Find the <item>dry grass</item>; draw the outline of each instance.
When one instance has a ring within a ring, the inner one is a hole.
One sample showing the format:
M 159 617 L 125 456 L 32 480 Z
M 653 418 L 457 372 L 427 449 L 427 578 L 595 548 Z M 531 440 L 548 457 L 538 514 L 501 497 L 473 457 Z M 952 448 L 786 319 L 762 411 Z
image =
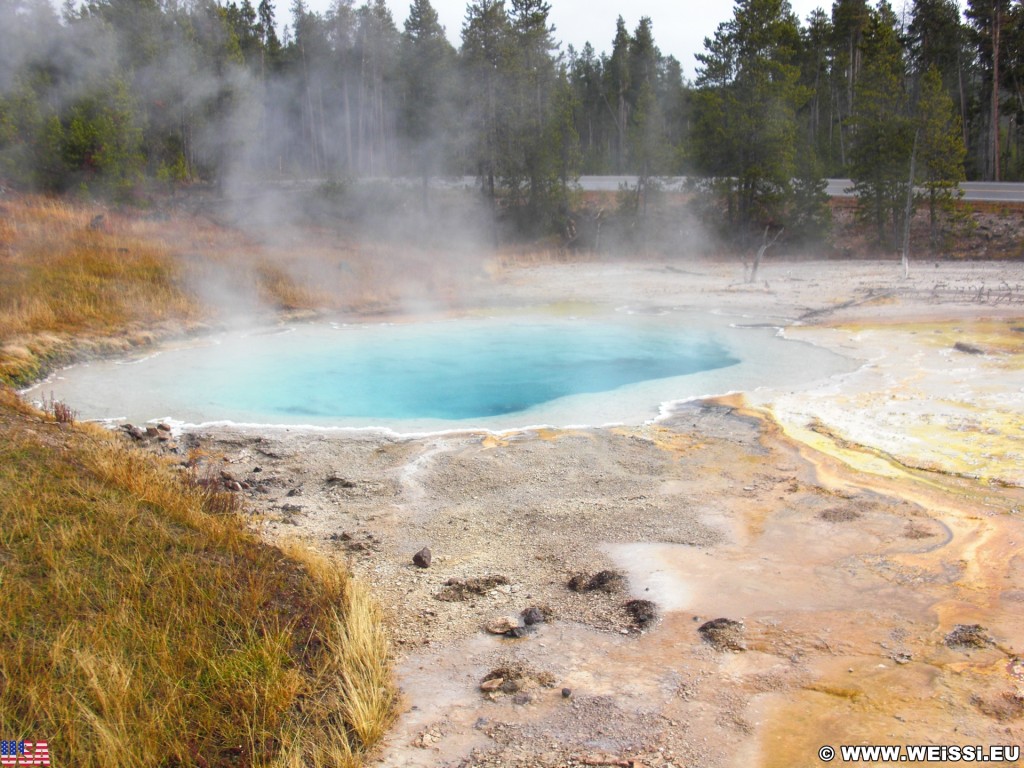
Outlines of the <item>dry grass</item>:
M 0 731 L 10 738 L 49 739 L 55 766 L 354 766 L 387 728 L 393 706 L 386 642 L 373 605 L 342 571 L 297 549 L 286 553 L 255 541 L 234 515 L 210 513 L 221 508 L 209 490 L 187 482 L 165 463 L 121 444 L 115 436 L 91 427 L 72 427 L 25 408 L 9 391 L 0 390 L 0 632 L 5 653 L 0 658 Z
M 157 220 L 32 196 L 14 196 L 0 202 L 0 382 L 23 384 L 39 377 L 54 365 L 83 355 L 123 353 L 158 339 L 244 316 L 247 321 L 273 321 L 281 311 L 375 313 L 461 305 L 467 286 L 486 276 L 480 255 L 347 242 L 337 234 L 310 228 L 275 240 L 260 241 L 197 216 L 178 215 Z

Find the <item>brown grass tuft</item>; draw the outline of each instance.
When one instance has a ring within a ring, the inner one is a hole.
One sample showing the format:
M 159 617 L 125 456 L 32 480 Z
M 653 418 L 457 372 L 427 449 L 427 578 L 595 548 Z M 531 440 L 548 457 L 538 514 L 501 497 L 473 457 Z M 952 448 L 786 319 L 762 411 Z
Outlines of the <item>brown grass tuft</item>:
M 343 571 L 293 546 L 287 553 L 261 543 L 245 531 L 237 515 L 225 514 L 219 494 L 187 482 L 167 463 L 124 445 L 118 437 L 90 425 L 64 429 L 20 403 L 9 390 L 0 390 L 0 635 L 6 652 L 0 657 L 0 729 L 13 738 L 48 739 L 56 764 L 82 766 L 354 766 L 389 725 L 393 704 L 387 645 L 375 607 Z

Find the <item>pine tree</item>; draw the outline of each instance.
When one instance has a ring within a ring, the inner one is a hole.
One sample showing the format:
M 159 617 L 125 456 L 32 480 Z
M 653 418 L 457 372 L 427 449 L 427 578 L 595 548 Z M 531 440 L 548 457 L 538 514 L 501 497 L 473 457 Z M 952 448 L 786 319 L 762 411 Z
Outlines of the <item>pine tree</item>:
M 612 163 L 615 173 L 625 173 L 627 161 L 627 143 L 630 112 L 629 94 L 632 90 L 630 59 L 629 49 L 632 41 L 623 18 L 619 16 L 616 23 L 616 30 L 611 54 L 604 67 L 605 87 L 605 97 L 613 112 L 616 132 Z
M 911 69 L 919 79 L 932 68 L 936 69 L 947 92 L 954 101 L 961 119 L 962 126 L 966 124 L 968 106 L 966 88 L 969 74 L 966 69 L 970 56 L 966 48 L 967 32 L 961 20 L 961 13 L 956 0 L 914 0 L 911 21 L 908 27 L 906 41 Z
M 429 176 L 439 168 L 448 126 L 447 116 L 450 112 L 450 88 L 455 52 L 445 36 L 445 32 L 429 0 L 413 0 L 403 29 L 400 70 L 403 81 L 402 131 L 406 139 L 415 166 L 423 181 L 425 207 Z
M 732 21 L 721 24 L 712 39 L 705 40 L 706 53 L 698 55 L 697 93 L 695 99 L 696 122 L 692 139 L 692 160 L 700 174 L 716 179 L 727 201 L 730 224 L 745 230 L 783 219 L 794 173 L 797 142 L 797 110 L 807 101 L 807 91 L 798 84 L 799 70 L 795 59 L 799 44 L 798 24 L 786 0 L 737 0 Z
M 858 201 L 858 210 L 861 218 L 874 224 L 879 244 L 896 249 L 902 229 L 909 179 L 909 163 L 913 152 L 915 128 L 910 117 L 903 52 L 896 31 L 896 18 L 888 4 L 883 0 L 871 14 L 862 49 L 863 68 L 854 92 L 853 114 L 851 118 L 852 134 L 849 169 Z
M 476 168 L 496 217 L 496 186 L 499 173 L 499 154 L 504 145 L 506 108 L 500 88 L 502 76 L 510 56 L 510 24 L 503 0 L 474 0 L 468 5 L 462 33 L 463 92 L 466 98 L 464 113 Z M 495 217 L 495 240 L 497 234 Z
M 1001 105 L 1002 73 L 1004 69 L 1005 50 L 1002 39 L 1005 21 L 1010 11 L 1010 0 L 968 0 L 965 12 L 973 27 L 979 62 L 983 73 L 983 87 L 988 95 L 988 109 L 984 112 L 987 116 L 988 141 L 982 143 L 979 147 L 982 151 L 982 167 L 985 178 L 997 181 L 1001 180 L 1001 125 L 1002 109 Z
M 937 242 L 939 213 L 950 214 L 955 206 L 955 202 L 962 194 L 958 184 L 964 180 L 964 161 L 966 154 L 959 118 L 937 68 L 933 67 L 923 75 L 916 112 L 919 137 L 917 168 L 918 182 L 926 191 L 929 207 L 930 234 L 933 245 Z

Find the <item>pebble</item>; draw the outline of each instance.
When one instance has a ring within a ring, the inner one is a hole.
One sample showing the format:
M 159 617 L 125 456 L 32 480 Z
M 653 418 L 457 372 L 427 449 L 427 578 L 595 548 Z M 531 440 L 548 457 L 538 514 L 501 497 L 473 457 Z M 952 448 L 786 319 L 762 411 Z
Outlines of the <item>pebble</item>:
M 518 628 L 518 621 L 510 617 L 501 617 L 492 620 L 485 625 L 486 631 L 492 634 L 499 635 L 504 635 Z
M 424 569 L 430 567 L 432 560 L 432 555 L 431 550 L 427 547 L 425 547 L 413 555 L 412 561 L 416 566 Z

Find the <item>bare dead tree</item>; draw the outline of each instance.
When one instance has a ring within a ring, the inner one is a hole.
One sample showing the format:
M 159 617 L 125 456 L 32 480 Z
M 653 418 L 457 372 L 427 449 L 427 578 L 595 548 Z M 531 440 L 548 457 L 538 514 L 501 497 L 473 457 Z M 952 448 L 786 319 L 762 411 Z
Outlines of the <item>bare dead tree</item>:
M 756 280 L 760 264 L 766 252 L 778 239 L 784 231 L 784 227 L 779 230 L 771 240 L 768 239 L 770 228 L 769 224 L 765 229 L 763 235 L 762 242 L 755 256 L 747 282 L 753 284 Z
M 901 260 L 904 280 L 909 278 L 909 259 L 911 222 L 913 210 L 916 156 L 921 131 L 919 127 L 915 133 L 910 162 L 910 168 L 904 216 L 904 227 L 901 254 Z

